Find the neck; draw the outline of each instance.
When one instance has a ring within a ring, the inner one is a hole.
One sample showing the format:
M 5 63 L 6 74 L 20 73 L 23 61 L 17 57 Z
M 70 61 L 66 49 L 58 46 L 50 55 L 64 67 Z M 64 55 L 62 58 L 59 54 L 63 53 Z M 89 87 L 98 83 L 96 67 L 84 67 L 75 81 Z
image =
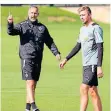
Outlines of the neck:
M 84 24 L 86 27 L 91 24 L 95 22 L 92 21 L 92 19 L 90 20 L 86 23 Z
M 38 22 L 37 18 L 35 21 L 31 21 L 28 17 L 28 19 L 33 25 L 38 23 Z

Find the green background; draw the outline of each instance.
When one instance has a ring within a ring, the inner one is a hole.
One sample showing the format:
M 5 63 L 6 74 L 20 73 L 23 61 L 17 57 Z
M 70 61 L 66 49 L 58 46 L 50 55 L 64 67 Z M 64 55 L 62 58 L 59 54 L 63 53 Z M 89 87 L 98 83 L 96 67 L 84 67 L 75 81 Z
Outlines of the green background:
M 79 89 L 82 79 L 82 67 L 81 52 L 80 52 L 68 62 L 64 69 L 62 70 L 59 69 L 59 63 L 47 47 L 45 45 L 44 51 L 44 55 L 42 65 L 42 69 L 40 79 L 37 85 L 36 92 L 36 102 L 41 111 L 79 111 L 80 103 L 80 96 Z M 1 88 L 2 92 L 1 99 L 2 111 L 24 111 L 25 107 L 25 100 L 26 102 L 25 96 L 26 94 L 25 83 L 26 82 L 21 80 L 21 71 L 20 60 L 18 55 L 19 45 L 19 36 L 9 36 L 7 33 L 7 17 L 10 11 L 14 18 L 14 22 L 17 23 L 22 21 L 27 18 L 27 14 L 28 6 L 16 7 L 2 6 L 1 9 L 1 27 L 2 25 L 1 32 L 1 66 L 2 64 L 1 71 Z M 39 21 L 47 26 L 50 33 L 59 49 L 61 53 L 62 59 L 68 54 L 75 45 L 79 32 L 79 30 L 82 25 L 78 15 L 70 13 L 66 11 L 60 10 L 59 8 L 55 7 L 42 6 L 38 8 L 40 13 L 38 20 L 39 18 Z M 110 26 L 111 25 L 98 22 L 103 29 L 104 33 L 104 57 L 103 64 L 104 78 L 100 79 L 99 80 L 99 88 L 98 86 L 100 96 L 101 96 L 103 107 L 103 111 L 109 111 L 110 109 L 110 53 Z M 90 100 L 89 99 L 89 103 L 87 111 L 93 111 L 93 106 Z

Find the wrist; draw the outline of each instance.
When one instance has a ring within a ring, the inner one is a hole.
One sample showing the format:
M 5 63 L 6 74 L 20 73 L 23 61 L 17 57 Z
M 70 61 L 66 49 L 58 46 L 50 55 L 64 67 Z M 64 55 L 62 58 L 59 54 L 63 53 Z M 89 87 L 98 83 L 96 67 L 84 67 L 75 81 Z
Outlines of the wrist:
M 68 61 L 66 57 L 65 60 L 66 63 Z
M 98 66 L 96 67 L 101 68 L 103 66 Z
M 102 69 L 102 67 L 101 66 L 97 66 L 97 69 Z

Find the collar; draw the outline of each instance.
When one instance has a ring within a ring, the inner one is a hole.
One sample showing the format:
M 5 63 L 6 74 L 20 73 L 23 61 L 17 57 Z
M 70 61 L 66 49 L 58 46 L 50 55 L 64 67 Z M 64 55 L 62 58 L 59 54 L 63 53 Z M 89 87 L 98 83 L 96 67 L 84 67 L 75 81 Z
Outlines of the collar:
M 28 19 L 27 19 L 29 24 L 33 25 L 37 25 L 39 23 L 37 19 L 35 20 L 37 21 L 30 21 L 29 17 Z

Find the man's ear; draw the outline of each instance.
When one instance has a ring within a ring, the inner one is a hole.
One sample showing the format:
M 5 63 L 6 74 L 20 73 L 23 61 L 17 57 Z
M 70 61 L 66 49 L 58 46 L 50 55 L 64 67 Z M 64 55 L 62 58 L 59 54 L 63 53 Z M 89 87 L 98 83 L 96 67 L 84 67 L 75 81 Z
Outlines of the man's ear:
M 90 14 L 91 19 L 92 18 L 92 14 Z
M 89 13 L 88 11 L 88 15 L 92 15 Z
M 92 17 L 92 14 L 90 13 L 87 14 L 91 17 Z

